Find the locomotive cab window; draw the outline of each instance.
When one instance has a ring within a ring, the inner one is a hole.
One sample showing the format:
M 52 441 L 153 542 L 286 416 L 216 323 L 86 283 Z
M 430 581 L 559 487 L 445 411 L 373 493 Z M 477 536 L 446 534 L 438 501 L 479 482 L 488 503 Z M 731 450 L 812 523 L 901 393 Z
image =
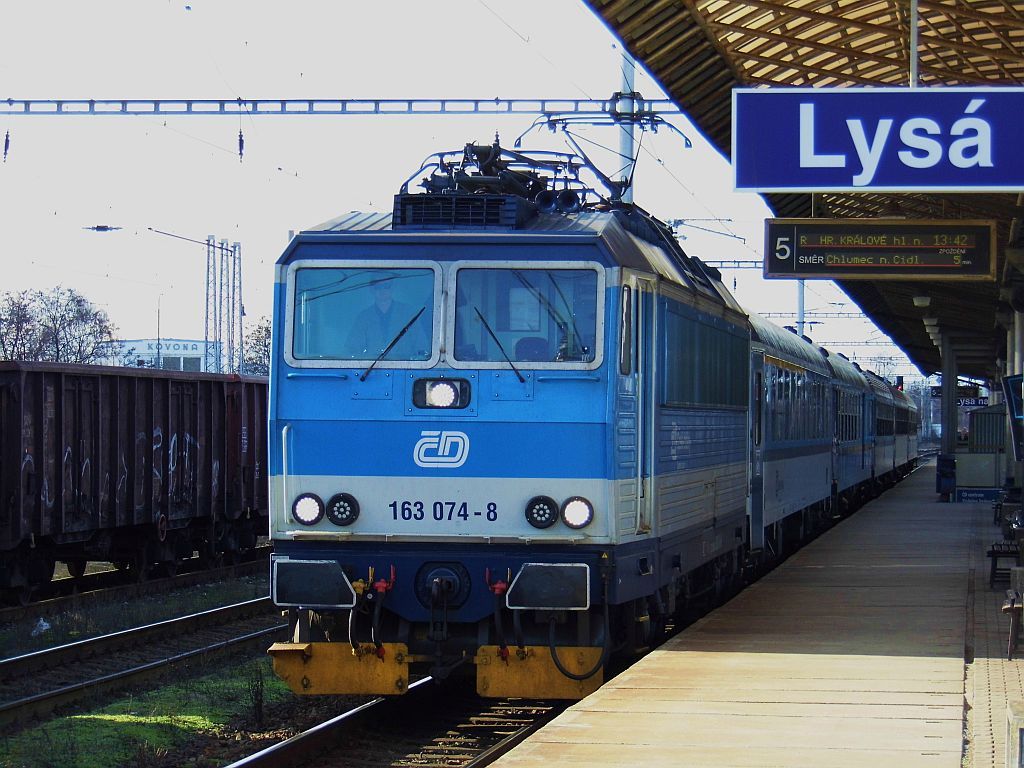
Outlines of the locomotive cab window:
M 621 375 L 628 375 L 632 372 L 633 338 L 633 315 L 631 290 L 630 286 L 624 285 L 621 290 L 620 306 L 621 314 L 620 332 L 619 371 Z
M 300 262 L 292 271 L 289 281 L 289 335 L 290 363 L 301 366 L 312 366 L 377 363 L 382 368 L 395 363 L 424 368 L 435 356 L 435 311 L 438 282 L 434 268 L 421 266 L 367 267 L 359 264 L 316 266 Z
M 603 274 L 592 268 L 581 268 L 577 265 L 538 264 L 512 269 L 506 267 L 462 266 L 455 272 L 455 301 L 448 333 L 454 361 L 467 366 L 497 368 L 511 364 L 518 368 L 593 368 L 599 364 L 602 330 Z

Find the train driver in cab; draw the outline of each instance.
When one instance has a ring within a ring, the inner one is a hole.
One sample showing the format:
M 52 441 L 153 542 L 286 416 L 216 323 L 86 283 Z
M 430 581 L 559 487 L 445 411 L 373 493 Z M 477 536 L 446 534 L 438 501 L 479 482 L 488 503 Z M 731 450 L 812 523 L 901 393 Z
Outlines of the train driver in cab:
M 382 354 L 387 347 L 393 343 L 392 348 L 385 357 L 389 359 L 416 360 L 430 358 L 429 335 L 420 320 L 424 313 L 422 308 L 407 304 L 394 298 L 396 280 L 389 276 L 372 281 L 368 287 L 373 302 L 359 313 L 350 327 L 347 342 L 347 349 L 357 356 L 373 359 Z

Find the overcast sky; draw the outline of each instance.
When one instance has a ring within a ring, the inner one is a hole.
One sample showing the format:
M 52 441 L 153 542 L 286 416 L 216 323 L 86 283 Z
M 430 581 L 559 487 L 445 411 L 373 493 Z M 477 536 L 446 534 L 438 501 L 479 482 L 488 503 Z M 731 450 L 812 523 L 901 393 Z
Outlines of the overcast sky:
M 150 228 L 202 240 L 209 234 L 241 244 L 244 258 L 243 295 L 249 323 L 271 312 L 272 267 L 289 233 L 351 210 L 390 210 L 393 193 L 428 154 L 474 141 L 490 143 L 497 131 L 507 146 L 532 123 L 532 116 L 171 116 L 0 116 L 0 136 L 10 133 L 10 152 L 0 168 L 0 245 L 6 276 L 0 291 L 69 285 L 106 310 L 124 338 L 155 337 L 158 301 L 164 338 L 203 338 L 205 248 L 151 232 Z M 28 99 L 445 98 L 606 98 L 621 87 L 621 53 L 602 22 L 577 0 L 453 0 L 361 3 L 311 2 L 270 3 L 234 0 L 102 0 L 93 3 L 43 1 L 5 5 L 0 98 Z M 727 163 L 683 117 L 673 121 L 694 141 L 690 150 L 669 130 L 645 135 L 635 190 L 635 201 L 662 218 L 687 218 L 685 249 L 708 260 L 760 258 L 767 207 L 757 195 L 734 193 Z M 742 303 L 760 312 L 795 311 L 794 283 L 762 280 L 755 270 L 725 272 Z M 810 328 L 816 340 L 859 340 L 879 334 L 860 322 Z M 835 311 L 843 297 L 830 283 L 811 282 L 806 309 Z M 641 70 L 635 87 L 648 99 L 665 96 Z M 537 131 L 525 145 L 563 148 L 560 137 Z M 587 134 L 614 147 L 618 139 L 610 132 Z M 96 224 L 124 227 L 106 234 L 85 229 Z M 238 130 L 245 136 L 244 157 L 238 160 Z M 864 353 L 892 354 L 888 348 L 867 349 Z

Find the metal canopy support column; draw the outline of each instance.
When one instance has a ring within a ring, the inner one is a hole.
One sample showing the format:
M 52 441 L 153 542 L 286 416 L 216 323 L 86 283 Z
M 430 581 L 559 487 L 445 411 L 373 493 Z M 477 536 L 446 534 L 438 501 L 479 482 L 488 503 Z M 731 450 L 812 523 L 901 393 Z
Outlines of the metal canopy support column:
M 1014 311 L 1014 343 L 1013 348 L 1014 352 L 1012 374 L 1018 374 L 1024 372 L 1024 315 L 1020 312 Z
M 1014 326 L 1007 335 L 1007 375 L 1013 375 L 1024 373 L 1024 314 L 1014 309 Z M 1014 487 L 1021 487 L 1024 483 L 1024 466 L 1018 461 L 1010 462 L 1015 457 L 1013 429 L 1008 429 L 1007 462 L 1008 466 L 1007 479 L 1013 478 L 1012 483 Z M 1010 404 L 1007 402 L 1007 411 L 1009 416 Z
M 942 452 L 946 454 L 954 454 L 956 450 L 957 438 L 957 381 L 958 377 L 956 357 L 952 341 L 945 333 L 941 339 L 942 369 Z
M 937 458 L 936 471 L 936 490 L 945 502 L 955 499 L 956 479 L 957 407 L 956 399 L 958 378 L 956 357 L 953 346 L 953 342 L 948 333 L 943 333 L 940 342 L 940 349 L 942 364 L 941 417 L 941 450 Z

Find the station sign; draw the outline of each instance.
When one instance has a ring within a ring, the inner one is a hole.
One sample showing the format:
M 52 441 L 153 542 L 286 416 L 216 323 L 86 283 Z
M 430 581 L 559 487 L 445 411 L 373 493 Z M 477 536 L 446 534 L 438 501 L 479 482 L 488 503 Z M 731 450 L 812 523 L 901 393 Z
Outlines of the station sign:
M 996 279 L 995 222 L 973 220 L 803 219 L 767 219 L 764 278 L 812 279 L 959 280 L 990 281 Z
M 968 408 L 987 407 L 989 404 L 989 399 L 986 397 L 976 397 L 974 398 L 957 398 L 956 402 L 957 408 Z
M 979 387 L 976 385 L 957 385 L 956 397 L 959 399 L 966 398 L 977 398 L 979 395 Z M 942 395 L 942 385 L 934 385 L 930 387 L 931 398 L 940 398 Z
M 734 89 L 732 107 L 732 157 L 735 189 L 763 192 L 818 191 L 1018 191 L 1024 187 L 1024 152 L 1020 151 L 1020 115 L 1024 113 L 1024 87 L 931 87 L 927 88 L 776 88 Z

